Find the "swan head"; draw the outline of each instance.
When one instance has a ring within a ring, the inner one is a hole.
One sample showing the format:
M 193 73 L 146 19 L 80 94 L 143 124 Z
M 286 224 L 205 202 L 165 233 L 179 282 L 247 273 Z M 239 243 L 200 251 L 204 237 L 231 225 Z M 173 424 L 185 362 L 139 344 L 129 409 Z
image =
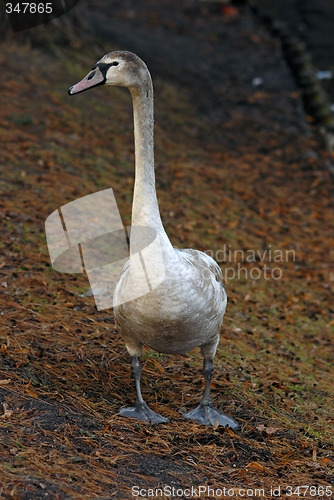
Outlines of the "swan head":
M 130 90 L 140 87 L 146 82 L 150 80 L 149 72 L 146 65 L 138 56 L 131 52 L 125 51 L 114 51 L 105 55 L 94 65 L 89 73 L 80 81 L 76 84 L 70 87 L 68 91 L 71 96 L 102 84 L 126 87 Z

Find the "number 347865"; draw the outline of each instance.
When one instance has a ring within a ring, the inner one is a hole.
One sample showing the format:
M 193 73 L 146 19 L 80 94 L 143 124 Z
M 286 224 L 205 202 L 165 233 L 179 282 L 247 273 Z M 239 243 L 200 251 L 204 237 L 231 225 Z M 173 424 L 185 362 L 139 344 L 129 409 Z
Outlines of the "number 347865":
M 6 5 L 6 13 L 9 14 L 15 13 L 20 14 L 40 14 L 45 13 L 49 14 L 52 13 L 52 2 L 44 3 L 38 3 L 22 2 L 12 3 L 8 2 Z

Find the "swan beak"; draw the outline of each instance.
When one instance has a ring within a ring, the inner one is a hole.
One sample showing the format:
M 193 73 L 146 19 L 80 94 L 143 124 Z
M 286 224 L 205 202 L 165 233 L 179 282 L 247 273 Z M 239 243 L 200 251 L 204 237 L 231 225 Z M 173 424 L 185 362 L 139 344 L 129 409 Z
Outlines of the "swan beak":
M 69 95 L 73 95 L 84 91 L 97 86 L 104 84 L 106 80 L 105 75 L 101 71 L 98 66 L 95 66 L 83 79 L 76 84 L 70 87 L 68 91 Z

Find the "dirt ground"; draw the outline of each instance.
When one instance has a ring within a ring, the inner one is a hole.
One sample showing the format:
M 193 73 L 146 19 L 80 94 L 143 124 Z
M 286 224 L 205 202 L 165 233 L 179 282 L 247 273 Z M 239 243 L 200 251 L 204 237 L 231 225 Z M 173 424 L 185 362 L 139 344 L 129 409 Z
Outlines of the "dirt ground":
M 326 165 L 332 162 L 310 117 L 304 115 L 299 92 L 284 60 L 279 40 L 273 38 L 245 7 L 209 7 L 206 3 L 166 1 L 114 2 L 109 10 L 103 0 L 98 0 L 70 36 L 59 20 L 31 34 L 9 35 L 1 42 L 0 203 L 1 226 L 0 275 L 0 404 L 0 499 L 131 499 L 137 485 L 152 497 L 149 488 L 175 487 L 174 498 L 188 498 L 184 490 L 193 487 L 229 488 L 229 494 L 203 492 L 200 498 L 274 498 L 273 487 L 281 498 L 324 498 L 334 491 L 333 386 L 334 271 L 333 264 L 333 180 Z M 212 394 L 215 404 L 240 421 L 241 431 L 204 427 L 183 419 L 182 413 L 197 404 L 203 387 L 200 352 L 195 351 L 186 356 L 163 356 L 147 349 L 143 356 L 143 394 L 151 407 L 171 420 L 169 424 L 154 426 L 118 416 L 119 407 L 133 403 L 135 394 L 124 344 L 116 332 L 112 310 L 97 311 L 93 298 L 81 296 L 88 288 L 87 276 L 58 273 L 51 267 L 43 224 L 50 213 L 68 202 L 112 186 L 124 223 L 129 225 L 133 183 L 133 134 L 130 95 L 123 89 L 101 87 L 70 99 L 66 88 L 80 80 L 103 54 L 116 48 L 134 50 L 150 67 L 155 85 L 157 189 L 164 225 L 175 247 L 193 247 L 209 252 L 222 265 L 229 301 L 217 354 Z

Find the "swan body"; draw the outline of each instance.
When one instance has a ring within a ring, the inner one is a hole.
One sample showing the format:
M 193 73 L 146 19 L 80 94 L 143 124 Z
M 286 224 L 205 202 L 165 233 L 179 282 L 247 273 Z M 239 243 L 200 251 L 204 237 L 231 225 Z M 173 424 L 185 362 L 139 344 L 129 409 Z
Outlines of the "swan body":
M 125 269 L 116 287 L 115 294 L 118 300 L 122 304 L 115 309 L 116 320 L 125 340 L 130 356 L 141 356 L 141 345 L 146 345 L 159 352 L 169 354 L 184 354 L 199 346 L 205 351 L 206 356 L 214 356 L 219 340 L 219 334 L 226 306 L 227 298 L 222 282 L 222 274 L 220 268 L 211 257 L 199 251 L 190 249 L 182 250 L 172 249 L 172 255 L 165 267 L 165 278 L 162 284 L 149 293 L 129 302 L 122 302 L 122 293 L 126 298 L 126 288 L 136 286 L 135 268 L 132 276 L 131 265 Z
M 210 399 L 210 384 L 213 372 L 213 360 L 219 340 L 219 336 L 227 301 L 227 297 L 223 284 L 221 269 L 213 259 L 203 252 L 191 249 L 180 250 L 173 247 L 166 233 L 161 220 L 155 186 L 153 124 L 153 88 L 150 74 L 144 62 L 135 54 L 125 51 L 115 51 L 107 54 L 100 59 L 84 79 L 69 89 L 70 96 L 101 84 L 124 86 L 128 88 L 132 96 L 134 116 L 135 158 L 135 180 L 132 210 L 132 227 L 148 227 L 154 230 L 159 244 L 159 251 L 151 251 L 148 260 L 150 275 L 159 275 L 163 266 L 164 278 L 158 286 L 130 301 L 132 290 L 141 290 L 144 285 L 143 271 L 136 258 L 138 245 L 135 234 L 130 236 L 130 258 L 125 267 L 114 292 L 114 311 L 116 324 L 123 337 L 130 356 L 132 369 L 136 384 L 137 399 L 134 407 L 121 409 L 121 414 L 155 423 L 168 421 L 150 409 L 142 398 L 140 387 L 141 367 L 139 358 L 144 344 L 159 352 L 171 354 L 184 354 L 196 347 L 200 347 L 204 360 L 205 389 L 199 407 L 184 415 L 206 425 L 226 425 L 235 429 L 239 426 L 235 420 L 215 410 Z

